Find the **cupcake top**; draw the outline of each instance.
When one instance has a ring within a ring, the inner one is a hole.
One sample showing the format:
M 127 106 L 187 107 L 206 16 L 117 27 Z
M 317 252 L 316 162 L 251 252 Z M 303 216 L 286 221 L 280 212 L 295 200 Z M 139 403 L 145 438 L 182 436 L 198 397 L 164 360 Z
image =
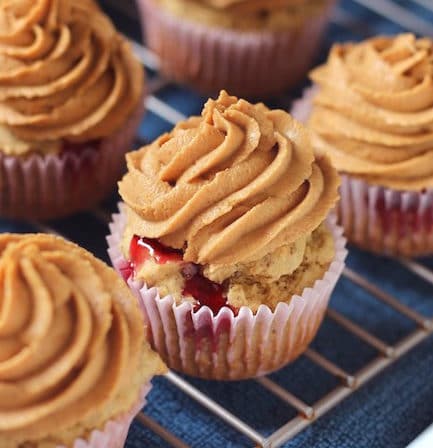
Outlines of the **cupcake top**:
M 249 11 L 272 10 L 287 8 L 287 7 L 304 6 L 308 2 L 305 0 L 198 0 L 197 3 L 200 3 L 216 9 L 221 9 L 240 10 Z
M 0 148 L 3 153 L 14 155 L 24 155 L 30 152 L 59 152 L 64 141 L 85 142 L 106 137 L 119 129 L 139 103 L 143 93 L 143 69 L 133 56 L 130 47 L 123 37 L 117 33 L 113 25 L 93 0 L 1 0 L 0 8 Z
M 298 241 L 319 227 L 337 200 L 338 176 L 326 158 L 314 156 L 307 131 L 283 110 L 270 110 L 262 104 L 254 105 L 231 96 L 222 91 L 218 99 L 208 101 L 200 117 L 193 117 L 179 124 L 169 133 L 162 136 L 151 144 L 127 155 L 128 172 L 120 183 L 120 194 L 128 206 L 129 212 L 127 234 L 156 239 L 166 246 L 182 250 L 185 261 L 208 266 L 234 265 L 258 260 L 281 247 Z
M 140 388 L 154 374 L 161 371 L 162 363 L 144 340 L 143 323 L 136 301 L 125 284 L 113 270 L 81 248 L 60 238 L 47 235 L 18 235 L 2 234 L 0 238 L 0 280 L 1 293 L 0 304 L 0 445 L 4 448 L 20 446 L 35 446 L 54 447 L 60 444 L 70 446 L 73 440 L 103 426 L 106 421 L 128 411 L 136 402 Z
M 358 44 L 334 45 L 326 63 L 312 72 L 311 77 L 320 88 L 314 99 L 314 107 L 309 124 L 315 133 L 313 146 L 331 157 L 333 163 L 339 171 L 363 178 L 374 184 L 404 190 L 420 190 L 433 187 L 433 40 L 426 38 L 418 39 L 410 33 L 393 37 L 377 37 Z
M 330 0 L 154 0 L 169 11 L 181 17 L 212 25 L 241 30 L 282 30 L 299 25 L 308 17 L 323 12 L 326 5 L 332 4 Z

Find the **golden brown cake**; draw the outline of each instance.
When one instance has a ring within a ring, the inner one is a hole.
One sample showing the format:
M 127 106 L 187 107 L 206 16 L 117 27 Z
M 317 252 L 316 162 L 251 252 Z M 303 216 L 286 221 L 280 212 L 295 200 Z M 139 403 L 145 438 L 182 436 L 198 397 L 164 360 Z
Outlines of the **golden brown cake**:
M 309 17 L 323 13 L 324 8 L 327 2 L 322 0 L 205 0 L 156 0 L 160 7 L 182 19 L 186 19 L 211 26 L 239 30 L 260 30 L 283 31 L 303 24 Z
M 105 425 L 110 421 L 125 426 L 124 437 L 134 415 L 131 410 L 142 402 L 142 389 L 154 375 L 162 372 L 164 368 L 157 354 L 151 350 L 144 337 L 142 314 L 135 298 L 113 270 L 81 248 L 60 238 L 46 235 L 22 235 L 2 234 L 0 238 L 0 285 L 1 289 L 0 330 L 0 447 L 5 448 L 27 447 L 38 448 L 54 448 L 60 445 L 70 448 L 78 438 L 97 441 L 96 428 L 117 441 L 115 446 L 123 446 L 124 440 L 117 440 L 118 434 L 111 434 Z
M 325 219 L 337 200 L 339 180 L 336 172 L 325 157 L 314 157 L 307 131 L 284 111 L 270 110 L 262 104 L 254 105 L 230 96 L 224 90 L 218 98 L 207 102 L 200 117 L 191 117 L 147 146 L 127 156 L 128 172 L 118 186 L 125 204 L 124 225 L 118 238 L 118 250 L 130 263 L 129 268 L 122 269 L 124 276 L 144 281 L 149 288 L 156 286 L 162 296 L 169 294 L 175 305 L 182 309 L 186 303 L 195 314 L 204 309 L 215 317 L 228 311 L 234 319 L 245 309 L 248 313 L 259 314 L 262 307 L 277 315 L 279 308 L 293 307 L 293 297 L 302 297 L 306 290 L 315 288 L 317 281 L 325 278 L 337 258 L 341 262 L 342 249 L 335 230 Z M 326 309 L 328 286 L 316 294 L 321 304 L 311 315 L 311 330 L 297 349 L 298 354 L 313 337 L 321 319 L 316 317 Z M 285 362 L 294 352 L 282 354 Z M 168 361 L 172 368 L 184 369 Z M 117 268 L 116 257 L 111 249 L 112 257 Z M 153 326 L 152 312 L 147 316 Z M 286 330 L 278 327 L 282 337 Z M 225 373 L 227 378 L 231 375 L 229 368 Z M 117 243 L 110 239 L 111 247 Z
M 92 206 L 112 189 L 121 172 L 123 155 L 131 145 L 143 111 L 144 79 L 143 69 L 133 55 L 129 45 L 93 0 L 2 0 L 0 4 L 0 167 L 2 173 L 1 184 L 0 215 L 20 217 L 49 217 L 63 215 Z

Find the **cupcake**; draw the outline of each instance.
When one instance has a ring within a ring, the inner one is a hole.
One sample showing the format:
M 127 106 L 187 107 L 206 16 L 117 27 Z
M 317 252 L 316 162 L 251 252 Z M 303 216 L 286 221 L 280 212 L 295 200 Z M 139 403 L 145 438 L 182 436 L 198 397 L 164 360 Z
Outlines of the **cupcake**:
M 118 448 L 123 447 L 131 420 L 144 404 L 144 398 L 153 375 L 164 371 L 163 363 L 145 340 L 141 313 L 136 300 L 124 283 L 113 270 L 81 248 L 58 237 L 47 235 L 24 235 L 2 234 L 0 238 L 0 267 L 2 299 L 0 326 L 0 447 L 5 448 L 28 447 L 39 448 L 98 448 Z
M 217 100 L 208 100 L 200 117 L 189 118 L 149 145 L 127 155 L 128 172 L 118 186 L 124 202 L 111 227 L 109 254 L 115 267 L 128 282 L 136 295 L 141 298 L 149 326 L 152 345 L 172 369 L 202 378 L 235 380 L 262 375 L 280 368 L 304 351 L 315 335 L 324 315 L 330 294 L 343 268 L 345 242 L 333 218 L 327 218 L 338 197 L 339 176 L 325 157 L 315 158 L 305 129 L 284 111 L 270 110 L 262 104 L 254 105 L 223 92 Z
M 326 63 L 312 72 L 311 77 L 315 85 L 295 107 L 294 114 L 306 120 L 314 134 L 313 143 L 316 150 L 329 156 L 335 166 L 343 176 L 338 217 L 349 240 L 362 248 L 382 254 L 412 256 L 433 254 L 433 40 L 426 38 L 418 39 L 410 33 L 392 37 L 377 37 L 358 44 L 334 45 Z
M 189 84 L 206 93 L 214 93 L 224 88 L 240 96 L 268 96 L 293 86 L 302 80 L 310 67 L 318 50 L 335 1 L 330 0 L 137 0 L 141 14 L 146 43 L 160 58 L 162 73 L 178 82 Z
M 143 69 L 134 57 L 128 44 L 93 0 L 9 0 L 0 3 L 0 217 L 42 219 L 59 217 L 92 207 L 113 190 L 123 171 L 125 153 L 131 146 L 143 112 L 144 78 Z

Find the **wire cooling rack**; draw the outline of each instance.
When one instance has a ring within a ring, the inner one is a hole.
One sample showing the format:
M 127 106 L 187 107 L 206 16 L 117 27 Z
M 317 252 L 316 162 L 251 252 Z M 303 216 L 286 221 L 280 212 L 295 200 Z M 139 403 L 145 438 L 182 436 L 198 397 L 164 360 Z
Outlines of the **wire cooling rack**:
M 336 360 L 332 360 L 313 348 L 308 349 L 303 356 L 319 367 L 321 371 L 336 378 L 338 385 L 317 401 L 310 403 L 299 397 L 296 392 L 283 387 L 268 376 L 253 380 L 258 384 L 294 410 L 297 414 L 270 434 L 264 435 L 206 394 L 186 379 L 172 372 L 165 376 L 166 380 L 208 411 L 216 418 L 220 419 L 250 440 L 250 446 L 279 447 L 333 408 L 363 385 L 433 333 L 433 316 L 426 316 L 408 305 L 353 269 L 346 268 L 342 275 L 355 286 L 362 289 L 384 306 L 403 316 L 412 323 L 414 328 L 408 334 L 391 344 L 378 337 L 374 333 L 334 308 L 328 310 L 326 320 L 336 324 L 373 349 L 375 353 L 374 358 L 353 373 L 346 371 Z M 135 52 L 145 68 L 151 71 L 149 86 L 149 95 L 146 101 L 147 109 L 165 123 L 161 125 L 166 130 L 186 116 L 163 99 L 162 90 L 171 82 L 158 75 L 158 58 L 136 40 L 131 41 Z M 353 2 L 408 30 L 412 30 L 424 35 L 433 35 L 433 25 L 419 15 L 412 12 L 409 4 L 417 5 L 433 12 L 433 0 L 415 0 L 404 2 L 406 7 L 388 0 L 354 0 Z M 373 29 L 363 23 L 340 6 L 335 12 L 333 19 L 334 25 L 363 37 L 374 33 Z M 156 420 L 142 412 L 136 416 L 136 421 L 155 433 L 173 447 L 184 448 L 188 446 L 167 428 L 160 425 Z M 424 263 L 406 259 L 401 259 L 396 262 L 427 284 L 433 285 L 433 271 Z M 107 0 L 103 3 L 114 12 L 130 20 L 136 21 L 137 17 L 132 3 L 127 1 Z M 41 231 L 49 233 L 63 234 L 63 222 L 46 224 L 34 222 L 27 223 L 24 231 Z M 80 218 L 97 220 L 105 226 L 109 223 L 111 214 L 108 208 L 98 208 Z M 289 108 L 291 98 L 284 97 L 285 107 Z M 10 229 L 7 225 L 2 228 Z

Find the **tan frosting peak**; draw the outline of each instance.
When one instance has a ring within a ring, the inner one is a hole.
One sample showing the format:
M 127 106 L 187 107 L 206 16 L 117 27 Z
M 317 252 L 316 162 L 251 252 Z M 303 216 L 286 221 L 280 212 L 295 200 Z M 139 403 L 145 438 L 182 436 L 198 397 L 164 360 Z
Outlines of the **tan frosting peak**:
M 320 225 L 337 199 L 338 178 L 335 171 L 324 157 L 315 160 L 307 131 L 284 111 L 267 109 L 263 104 L 253 105 L 222 92 L 217 100 L 208 100 L 200 117 L 193 117 L 177 125 L 171 133 L 162 136 L 150 145 L 127 155 L 129 171 L 120 183 L 120 194 L 133 211 L 132 220 L 128 224 L 137 235 L 160 239 L 168 246 L 185 249 L 185 260 L 203 264 L 215 263 L 219 264 L 245 262 L 259 259 L 282 245 L 297 241 L 301 237 L 309 234 Z
M 315 107 L 309 122 L 316 134 L 314 145 L 329 155 L 338 170 L 365 178 L 374 183 L 399 189 L 418 190 L 433 186 L 433 41 L 427 38 L 417 39 L 412 34 L 405 34 L 395 37 L 379 37 L 357 44 L 335 45 L 332 50 L 326 64 L 313 71 L 310 77 L 321 87 L 314 100 Z
M 54 446 L 65 443 L 69 446 L 68 434 L 72 439 L 86 434 L 88 430 L 100 427 L 108 419 L 128 410 L 137 399 L 140 386 L 160 369 L 159 358 L 145 345 L 142 319 L 135 299 L 114 271 L 79 247 L 60 238 L 46 235 L 14 235 L 2 234 L 0 241 L 0 446 L 8 448 L 45 439 L 51 440 Z M 144 371 L 143 348 L 148 367 L 147 378 Z
M 47 143 L 60 140 L 87 141 L 108 136 L 118 129 L 137 105 L 143 93 L 143 70 L 135 59 L 127 42 L 116 31 L 113 25 L 92 0 L 1 0 L 0 8 L 0 150 L 10 154 L 20 154 L 32 151 L 46 151 Z

